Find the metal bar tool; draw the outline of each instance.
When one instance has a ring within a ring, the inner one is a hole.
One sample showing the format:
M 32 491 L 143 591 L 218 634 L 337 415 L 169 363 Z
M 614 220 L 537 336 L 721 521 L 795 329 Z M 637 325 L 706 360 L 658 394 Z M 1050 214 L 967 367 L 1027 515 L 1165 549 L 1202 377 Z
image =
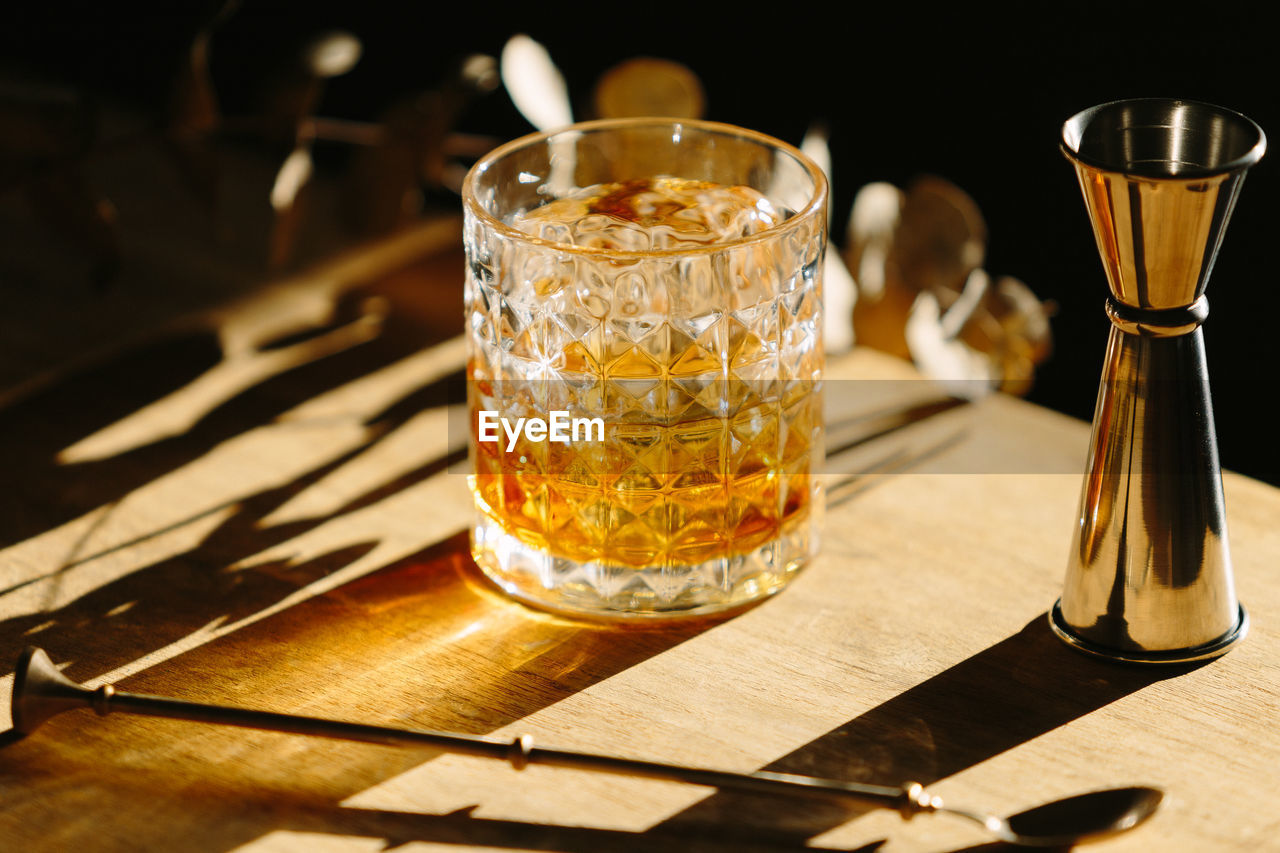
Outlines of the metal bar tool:
M 1090 452 L 1062 597 L 1050 612 L 1051 629 L 1070 646 L 1108 659 L 1147 664 L 1180 663 L 1219 656 L 1244 637 L 1249 622 L 1234 590 L 1218 455 L 1201 325 L 1208 316 L 1207 281 L 1247 169 L 1258 162 L 1265 150 L 1264 131 L 1243 115 L 1209 104 L 1173 99 L 1139 99 L 1102 104 L 1075 115 L 1064 124 L 1062 150 L 1075 168 L 1111 290 L 1105 308 L 1112 325 L 1094 419 Z
M 1164 794 L 1158 789 L 1146 787 L 1112 788 L 1068 797 L 1004 818 L 971 809 L 949 806 L 917 782 L 886 786 L 767 771 L 735 772 L 534 746 L 532 737 L 526 734 L 508 741 L 469 734 L 407 729 L 201 703 L 118 691 L 109 683 L 91 689 L 65 678 L 43 650 L 28 646 L 17 661 L 11 701 L 14 729 L 21 735 L 29 734 L 53 716 L 77 708 L 91 708 L 102 717 L 114 712 L 250 728 L 394 746 L 423 747 L 509 761 L 517 771 L 534 763 L 677 781 L 767 795 L 780 794 L 859 802 L 897 809 L 905 820 L 923 812 L 949 814 L 978 824 L 999 839 L 1017 845 L 1060 848 L 1121 833 L 1141 824 L 1155 812 Z

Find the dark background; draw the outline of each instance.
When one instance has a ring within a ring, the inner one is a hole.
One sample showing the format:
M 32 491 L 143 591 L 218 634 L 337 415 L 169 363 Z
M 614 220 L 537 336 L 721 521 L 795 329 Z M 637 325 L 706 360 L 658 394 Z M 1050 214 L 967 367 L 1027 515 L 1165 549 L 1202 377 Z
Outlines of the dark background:
M 317 31 L 338 27 L 359 35 L 366 49 L 355 71 L 328 84 L 319 112 L 329 116 L 374 119 L 396 99 L 437 85 L 470 52 L 498 55 L 508 36 L 524 31 L 545 45 L 564 73 L 581 116 L 599 74 L 624 58 L 644 55 L 679 60 L 700 75 L 707 93 L 707 118 L 753 127 L 797 144 L 812 120 L 828 124 L 833 155 L 834 236 L 840 238 L 855 190 L 871 180 L 907 184 L 916 174 L 939 174 L 965 189 L 978 203 L 990 229 L 986 270 L 1023 279 L 1040 297 L 1056 301 L 1055 352 L 1039 372 L 1030 399 L 1085 419 L 1091 417 L 1109 324 L 1102 311 L 1105 281 L 1072 171 L 1056 148 L 1063 119 L 1092 104 L 1128 97 L 1169 96 L 1209 101 L 1240 111 L 1275 133 L 1280 126 L 1274 46 L 1261 23 L 1232 7 L 1230 21 L 1153 20 L 1154 4 L 1132 14 L 1116 7 L 1054 6 L 998 17 L 956 5 L 939 9 L 910 4 L 816 6 L 782 3 L 771 17 L 652 4 L 630 7 L 630 16 L 606 13 L 606 5 L 526 5 L 523 14 L 496 5 L 358 3 L 335 9 L 311 3 L 246 0 L 213 39 L 212 69 L 226 113 L 251 112 L 263 81 L 295 56 L 300 42 Z M 1275 154 L 1250 172 L 1211 281 L 1212 315 L 1205 330 L 1223 465 L 1280 485 L 1280 463 L 1269 424 L 1276 334 L 1268 322 L 1280 307 L 1269 266 L 1277 227 Z M 70 84 L 107 102 L 162 116 L 175 70 L 208 8 L 199 3 L 146 6 L 126 4 L 58 5 L 15 14 L 0 37 L 0 70 Z M 458 130 L 509 138 L 531 131 L 501 88 L 467 108 Z

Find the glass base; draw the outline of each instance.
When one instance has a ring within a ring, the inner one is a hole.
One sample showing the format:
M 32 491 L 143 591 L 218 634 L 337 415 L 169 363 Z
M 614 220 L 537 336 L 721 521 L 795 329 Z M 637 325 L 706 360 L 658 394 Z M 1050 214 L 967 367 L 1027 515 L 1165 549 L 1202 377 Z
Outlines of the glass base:
M 472 532 L 472 555 L 479 567 L 508 594 L 536 607 L 579 617 L 640 620 L 701 616 L 736 609 L 781 591 L 818 551 L 819 531 L 812 518 L 798 519 L 783 530 L 782 536 L 749 553 L 713 559 L 695 565 L 665 565 L 646 568 L 601 562 L 582 563 L 533 549 L 482 513 Z

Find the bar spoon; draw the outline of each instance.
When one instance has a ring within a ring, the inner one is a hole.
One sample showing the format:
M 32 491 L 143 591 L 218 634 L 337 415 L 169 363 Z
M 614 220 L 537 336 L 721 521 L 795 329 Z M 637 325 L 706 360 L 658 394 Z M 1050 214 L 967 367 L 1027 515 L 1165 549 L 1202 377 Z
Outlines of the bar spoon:
M 425 747 L 509 761 L 517 770 L 533 763 L 663 779 L 762 794 L 782 794 L 856 801 L 899 810 L 905 820 L 925 812 L 947 813 L 973 821 L 1002 841 L 1024 846 L 1063 847 L 1124 832 L 1143 822 L 1156 810 L 1163 796 L 1159 789 L 1140 787 L 1108 789 L 1065 798 L 1004 818 L 972 810 L 948 806 L 918 783 L 886 786 L 766 771 L 732 772 L 534 746 L 528 734 L 506 741 L 468 734 L 404 729 L 208 704 L 117 691 L 111 683 L 89 689 L 64 677 L 43 650 L 30 646 L 23 651 L 16 666 L 11 706 L 14 728 L 21 735 L 29 734 L 51 717 L 74 708 L 92 708 L 99 716 L 119 712 L 388 745 Z

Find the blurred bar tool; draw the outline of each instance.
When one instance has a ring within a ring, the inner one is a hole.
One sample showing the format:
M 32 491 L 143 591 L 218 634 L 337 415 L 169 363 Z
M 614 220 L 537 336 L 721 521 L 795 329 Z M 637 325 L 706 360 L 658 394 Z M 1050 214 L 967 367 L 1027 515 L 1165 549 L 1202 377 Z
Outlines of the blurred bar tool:
M 1259 161 L 1265 150 L 1264 132 L 1248 118 L 1217 106 L 1173 99 L 1139 99 L 1102 104 L 1073 116 L 1064 124 L 1062 150 L 1075 167 L 1111 290 L 1105 308 L 1112 325 L 1094 420 L 1091 447 L 1063 594 L 1049 615 L 1053 631 L 1072 647 L 1107 659 L 1149 664 L 1189 662 L 1221 655 L 1245 635 L 1249 621 L 1235 594 L 1206 361 L 1200 326 L 1208 315 L 1206 283 L 1247 169 Z

